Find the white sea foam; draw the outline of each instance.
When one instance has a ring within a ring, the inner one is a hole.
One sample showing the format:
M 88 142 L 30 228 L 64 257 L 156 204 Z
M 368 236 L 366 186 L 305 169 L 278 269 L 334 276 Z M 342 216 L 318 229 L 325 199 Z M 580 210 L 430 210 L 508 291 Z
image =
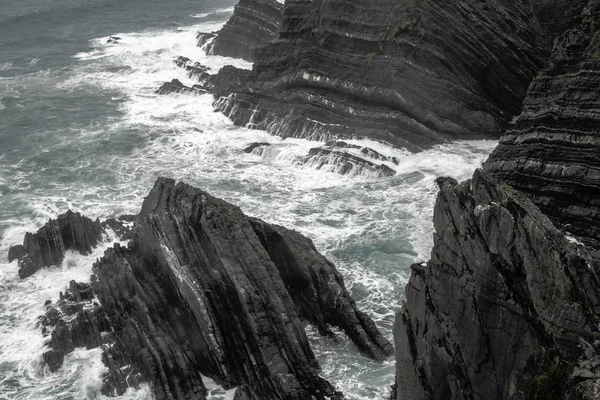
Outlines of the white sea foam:
M 211 96 L 157 95 L 153 92 L 164 82 L 176 78 L 187 84 L 192 84 L 185 71 L 172 62 L 177 56 L 186 56 L 216 71 L 227 63 L 250 69 L 251 63 L 206 54 L 196 47 L 195 32 L 218 30 L 224 20 L 172 30 L 150 30 L 139 33 L 113 33 L 122 38 L 118 44 L 107 44 L 107 37 L 92 40 L 90 50 L 75 55 L 76 74 L 56 85 L 62 90 L 82 89 L 103 93 L 108 91 L 121 114 L 103 126 L 88 127 L 64 139 L 91 148 L 101 142 L 119 143 L 124 134 L 135 136 L 135 145 L 127 152 L 107 152 L 98 162 L 87 157 L 71 167 L 78 173 L 107 174 L 106 183 L 83 184 L 75 188 L 49 188 L 44 195 L 23 199 L 36 219 L 25 223 L 16 221 L 0 242 L 0 254 L 6 254 L 9 245 L 19 242 L 24 234 L 69 207 L 93 217 L 137 212 L 143 199 L 157 176 L 163 175 L 186 181 L 240 206 L 247 213 L 300 231 L 313 239 L 318 249 L 335 262 L 358 301 L 359 306 L 373 316 L 386 335 L 390 337 L 394 314 L 400 303 L 411 262 L 427 260 L 432 244 L 432 212 L 437 189 L 433 180 L 441 174 L 466 179 L 493 148 L 494 142 L 462 142 L 437 146 L 419 154 L 413 154 L 369 140 L 349 140 L 354 144 L 372 148 L 386 156 L 397 158 L 400 165 L 386 164 L 398 174 L 389 178 L 374 178 L 368 175 L 344 176 L 308 165 L 299 165 L 296 160 L 324 142 L 301 139 L 282 139 L 257 130 L 235 127 L 223 115 L 213 112 Z M 43 393 L 48 384 L 66 393 L 76 393 L 76 399 L 98 391 L 98 377 L 102 372 L 97 352 L 75 352 L 69 362 L 56 375 L 39 370 L 43 341 L 35 324 L 45 299 L 56 297 L 70 279 L 86 280 L 92 261 L 72 254 L 63 265 L 74 265 L 68 270 L 49 268 L 22 282 L 16 276 L 16 264 L 0 265 L 0 283 L 10 290 L 0 291 L 0 316 L 10 316 L 11 322 L 0 327 L 0 356 L 11 366 L 8 377 L 0 380 L 32 386 L 19 392 L 43 398 L 59 398 Z M 371 400 L 386 395 L 393 380 L 393 362 L 378 364 L 365 359 L 342 334 L 336 344 L 309 329 L 310 337 L 323 368 L 323 375 L 334 383 L 352 400 Z M 271 143 L 261 156 L 243 153 L 242 149 L 254 141 Z M 22 189 L 28 188 L 30 178 L 15 167 L 13 184 Z M 131 391 L 124 397 L 134 399 L 148 399 L 149 388 Z M 2 390 L 12 390 L 10 385 L 2 385 Z
M 218 384 L 212 379 L 202 375 L 203 382 L 208 391 L 207 400 L 233 400 L 236 391 L 235 387 L 234 389 L 225 390 L 222 386 Z
M 232 13 L 234 9 L 234 7 L 226 7 L 228 8 L 224 8 L 209 12 L 195 14 L 191 15 L 192 18 L 196 18 L 200 19 L 215 15 L 228 14 Z
M 65 291 L 70 281 L 89 282 L 92 264 L 116 240 L 113 232 L 105 238 L 104 243 L 87 256 L 69 252 L 61 265 L 40 270 L 30 278 L 22 280 L 18 277 L 16 261 L 11 263 L 0 263 L 0 367 L 0 398 L 45 400 L 70 398 L 96 399 L 100 389 L 105 368 L 101 360 L 101 351 L 97 349 L 93 350 L 77 349 L 66 357 L 64 364 L 59 372 L 51 373 L 43 365 L 41 355 L 47 349 L 37 318 L 44 313 L 44 301 L 49 300 L 56 301 L 61 291 Z M 45 221 L 40 217 L 37 222 L 26 226 L 16 226 L 5 231 L 0 243 L 0 254 L 5 255 L 9 246 L 21 241 L 26 231 L 33 231 Z

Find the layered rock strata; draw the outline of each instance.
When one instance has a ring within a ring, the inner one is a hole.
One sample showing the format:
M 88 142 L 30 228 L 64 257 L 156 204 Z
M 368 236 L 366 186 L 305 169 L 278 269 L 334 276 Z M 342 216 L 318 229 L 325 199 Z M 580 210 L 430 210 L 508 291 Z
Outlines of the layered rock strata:
M 157 399 L 205 399 L 206 393 L 201 374 L 211 377 L 226 388 L 237 387 L 236 399 L 280 399 L 293 400 L 341 398 L 330 383 L 318 375 L 319 368 L 304 331 L 303 321 L 313 324 L 322 334 L 333 335 L 330 326 L 340 327 L 364 353 L 377 360 L 385 360 L 393 351 L 391 345 L 380 333 L 371 319 L 357 308 L 334 265 L 319 254 L 310 240 L 295 232 L 244 215 L 239 209 L 200 190 L 168 179 L 160 178 L 144 202 L 132 231 L 132 239 L 127 247 L 116 245 L 94 264 L 91 286 L 71 282 L 70 289 L 55 306 L 50 307 L 43 320 L 51 349 L 43 356 L 52 370 L 59 369 L 65 355 L 77 347 L 102 347 L 104 364 L 109 368 L 104 380 L 103 393 L 111 395 L 121 394 L 130 386 L 150 381 Z
M 397 380 L 392 399 L 597 399 L 600 392 L 600 375 L 598 370 L 600 291 L 599 261 L 596 254 L 569 241 L 525 196 L 507 187 L 497 186 L 482 170 L 477 170 L 471 180 L 458 184 L 452 179 L 438 179 L 440 190 L 435 207 L 434 247 L 429 263 L 414 266 L 406 292 L 406 303 L 397 317 L 395 331 Z
M 235 7 L 233 15 L 221 30 L 215 33 L 199 33 L 198 38 L 198 45 L 205 48 L 208 54 L 212 54 L 243 59 L 249 61 L 254 60 L 254 53 L 256 49 L 263 46 L 276 37 L 282 18 L 283 3 L 276 0 L 240 0 Z
M 524 103 L 523 111 L 503 137 L 485 165 L 486 171 L 497 179 L 523 192 L 546 214 L 559 226 L 576 235 L 595 242 L 600 236 L 600 121 L 600 14 L 599 1 L 591 1 L 579 19 L 579 23 L 556 39 L 550 64 L 534 79 Z
M 506 2 L 467 0 L 450 5 L 436 0 L 395 2 L 390 0 L 348 2 L 344 0 L 293 0 L 286 3 L 279 35 L 275 41 L 255 51 L 253 72 L 239 86 L 220 90 L 220 95 L 230 95 L 227 101 L 219 101 L 216 106 L 239 125 L 250 124 L 284 137 L 295 136 L 328 139 L 332 137 L 371 137 L 416 151 L 449 139 L 496 137 L 503 132 L 511 118 L 519 112 L 528 86 L 547 56 L 549 44 L 529 1 Z
M 375 177 L 388 177 L 396 175 L 396 172 L 390 167 L 381 161 L 388 162 L 398 165 L 398 160 L 394 157 L 387 157 L 370 148 L 351 144 L 341 141 L 327 142 L 324 146 L 311 148 L 308 155 L 298 160 L 299 164 L 312 166 L 318 169 L 326 168 L 342 175 L 349 175 L 354 176 L 359 175 Z
M 89 254 L 102 238 L 105 232 L 100 221 L 94 221 L 77 213 L 69 211 L 59 216 L 56 220 L 51 220 L 35 233 L 27 233 L 24 238 L 23 244 L 11 247 L 8 254 L 9 262 L 17 259 L 19 267 L 19 276 L 23 279 L 28 277 L 44 267 L 60 265 L 67 251 L 72 250 L 84 254 Z

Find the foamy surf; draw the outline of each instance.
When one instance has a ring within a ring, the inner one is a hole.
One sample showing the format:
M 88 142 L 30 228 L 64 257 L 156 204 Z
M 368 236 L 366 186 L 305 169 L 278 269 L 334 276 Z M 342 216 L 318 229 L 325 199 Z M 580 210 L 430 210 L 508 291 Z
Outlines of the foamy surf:
M 196 18 L 200 19 L 205 18 L 209 16 L 213 16 L 217 15 L 228 14 L 232 13 L 234 9 L 234 7 L 226 7 L 228 8 L 224 8 L 216 10 L 211 12 L 201 13 L 190 15 L 192 18 Z
M 173 61 L 182 55 L 209 67 L 214 73 L 229 63 L 241 68 L 252 68 L 249 62 L 207 55 L 196 46 L 196 32 L 217 30 L 224 24 L 230 8 L 203 15 L 197 19 L 222 16 L 222 20 L 169 29 L 112 33 L 121 38 L 118 43 L 107 43 L 107 36 L 91 40 L 89 50 L 73 55 L 73 71 L 67 79 L 56 79 L 56 88 L 65 91 L 88 91 L 92 93 L 109 93 L 107 101 L 119 112 L 107 119 L 106 124 L 81 128 L 43 156 L 62 155 L 75 146 L 86 150 L 66 168 L 83 176 L 75 186 L 50 185 L 33 197 L 27 189 L 35 187 L 34 178 L 15 165 L 10 183 L 24 192 L 16 199 L 31 209 L 31 221 L 5 221 L 13 227 L 5 231 L 0 246 L 0 254 L 6 254 L 9 245 L 21 242 L 24 232 L 34 230 L 47 220 L 71 208 L 94 218 L 136 212 L 157 176 L 164 175 L 196 185 L 241 207 L 248 214 L 298 230 L 313 239 L 318 249 L 337 265 L 360 307 L 370 314 L 389 338 L 395 310 L 399 307 L 411 263 L 428 259 L 432 243 L 432 212 L 437 190 L 434 180 L 439 175 L 450 175 L 460 180 L 468 178 L 489 154 L 495 142 L 462 142 L 438 146 L 416 155 L 369 140 L 352 140 L 347 142 L 373 149 L 386 156 L 398 158 L 398 165 L 387 163 L 398 175 L 379 179 L 364 173 L 345 177 L 331 170 L 297 162 L 313 148 L 324 145 L 321 141 L 302 139 L 282 139 L 261 131 L 233 126 L 223 114 L 213 112 L 213 96 L 155 95 L 155 90 L 164 82 L 176 78 L 186 84 L 195 83 Z M 56 374 L 45 371 L 40 359 L 45 347 L 37 322 L 46 299 L 55 299 L 71 279 L 87 281 L 97 251 L 89 259 L 71 254 L 60 267 L 43 270 L 24 282 L 16 277 L 16 264 L 0 265 L 0 284 L 5 289 L 0 294 L 0 318 L 7 322 L 0 329 L 0 398 L 18 399 L 102 398 L 99 393 L 103 367 L 98 350 L 76 350 Z M 341 333 L 337 342 L 320 337 L 309 327 L 308 332 L 325 376 L 352 400 L 373 400 L 387 396 L 394 372 L 393 361 L 377 364 L 362 356 Z M 213 400 L 229 399 L 233 395 L 205 379 Z M 271 143 L 261 155 L 243 153 L 244 147 L 253 142 Z M 149 386 L 127 392 L 121 399 L 148 399 L 150 394 Z M 48 82 L 47 75 L 26 78 L 33 83 Z

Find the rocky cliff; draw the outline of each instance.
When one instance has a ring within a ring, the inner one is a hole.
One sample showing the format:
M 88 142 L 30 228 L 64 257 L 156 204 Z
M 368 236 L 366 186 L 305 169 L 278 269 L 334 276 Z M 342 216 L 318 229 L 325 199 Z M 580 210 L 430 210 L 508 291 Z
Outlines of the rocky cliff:
M 42 323 L 50 349 L 43 357 L 52 371 L 60 368 L 65 355 L 77 347 L 101 347 L 107 371 L 102 391 L 108 395 L 122 394 L 130 386 L 150 381 L 157 399 L 204 399 L 206 394 L 201 374 L 212 378 L 227 388 L 237 387 L 236 400 L 280 399 L 293 400 L 343 398 L 329 382 L 319 376 L 319 368 L 304 330 L 304 323 L 311 323 L 321 334 L 333 336 L 332 325 L 341 328 L 365 354 L 376 360 L 385 360 L 393 351 L 392 346 L 380 333 L 371 319 L 357 308 L 334 265 L 318 253 L 310 240 L 297 233 L 244 215 L 239 209 L 200 190 L 172 180 L 160 178 L 145 200 L 129 236 L 131 240 L 126 247 L 117 244 L 94 264 L 91 285 L 73 282 L 57 304 L 49 306 Z
M 215 33 L 201 33 L 198 37 L 198 45 L 205 48 L 208 54 L 212 54 L 244 59 L 250 61 L 254 60 L 254 51 L 258 48 L 263 46 L 276 37 L 282 18 L 283 3 L 276 0 L 240 0 L 235 7 L 233 15 L 221 30 Z
M 447 139 L 496 137 L 502 133 L 513 116 L 519 113 L 528 86 L 548 55 L 549 41 L 529 0 L 509 2 L 466 0 L 451 5 L 437 0 L 418 1 L 399 1 L 293 0 L 286 3 L 279 35 L 275 41 L 256 51 L 254 68 L 249 77 L 245 76 L 240 87 L 228 87 L 219 91 L 219 95 L 231 95 L 227 101 L 218 101 L 215 106 L 241 125 L 251 124 L 281 136 L 324 137 L 371 137 L 416 151 Z
M 523 109 L 481 170 L 476 171 L 472 179 L 459 184 L 451 179 L 438 179 L 440 190 L 434 212 L 434 246 L 430 261 L 413 267 L 403 310 L 398 314 L 395 329 L 397 376 L 392 395 L 393 399 L 600 399 L 600 254 L 598 247 L 599 178 L 597 157 L 600 127 L 600 51 L 600 1 L 592 0 L 555 40 L 551 60 L 530 85 Z M 557 13 L 553 19 L 546 9 L 547 23 L 560 20 L 552 29 L 564 28 L 565 22 Z M 564 229 L 579 236 L 587 246 L 566 235 Z
M 600 236 L 600 140 L 600 43 L 600 7 L 597 1 L 591 1 L 574 27 L 556 38 L 550 63 L 534 80 L 524 103 L 523 111 L 501 140 L 499 145 L 485 165 L 486 171 L 497 179 L 523 192 L 559 226 L 572 233 L 588 240 L 597 240 Z
M 429 263 L 415 265 L 407 288 L 404 309 L 398 314 L 395 330 L 397 366 L 397 382 L 392 398 L 397 399 L 597 399 L 600 394 L 600 329 L 600 263 L 596 253 L 569 241 L 525 196 L 510 188 L 498 186 L 483 171 L 477 170 L 471 180 L 459 184 L 450 179 L 438 179 L 440 190 L 435 208 L 434 248 Z

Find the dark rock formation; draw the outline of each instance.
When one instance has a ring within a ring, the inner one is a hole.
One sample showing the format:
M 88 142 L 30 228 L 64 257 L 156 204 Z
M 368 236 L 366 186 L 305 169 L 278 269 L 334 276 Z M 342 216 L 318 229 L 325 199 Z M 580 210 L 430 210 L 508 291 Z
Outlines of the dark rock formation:
M 279 25 L 282 19 L 283 4 L 275 0 L 240 0 L 235 7 L 233 15 L 221 30 L 217 33 L 212 42 L 207 45 L 207 42 L 213 38 L 214 34 L 200 33 L 197 38 L 199 47 L 206 46 L 207 53 L 236 58 L 241 58 L 249 61 L 253 60 L 255 50 L 263 46 L 276 37 Z
M 256 142 L 249 145 L 244 149 L 244 153 L 250 153 L 255 154 L 260 156 L 264 153 L 264 149 L 269 146 L 270 146 L 270 143 L 264 142 Z
M 308 156 L 299 160 L 298 163 L 311 165 L 318 169 L 327 166 L 334 171 L 343 175 L 349 175 L 370 174 L 379 177 L 387 177 L 396 175 L 396 172 L 387 165 L 368 160 L 365 156 L 378 161 L 391 161 L 391 158 L 386 157 L 375 151 L 365 147 L 350 145 L 344 142 L 332 142 L 320 147 L 310 149 Z M 356 154 L 351 153 L 350 150 L 358 150 Z
M 397 366 L 397 384 L 392 397 L 399 399 L 597 399 L 600 388 L 599 359 L 600 263 L 594 254 L 583 247 L 572 243 L 523 195 L 507 187 L 498 186 L 479 169 L 471 180 L 458 184 L 451 180 L 438 180 L 441 189 L 436 203 L 434 221 L 436 231 L 431 260 L 427 264 L 415 265 L 406 292 L 406 303 L 398 316 L 395 331 Z
M 205 50 L 208 54 L 212 54 L 212 44 L 217 34 L 217 32 L 199 32 L 196 37 L 197 41 L 197 46 Z
M 278 39 L 256 51 L 254 68 L 249 79 L 242 80 L 242 86 L 220 94 L 232 94 L 227 102 L 221 101 L 215 105 L 238 125 L 245 125 L 252 119 L 257 126 L 280 136 L 314 137 L 324 139 L 331 137 L 371 137 L 413 150 L 418 150 L 449 139 L 497 137 L 504 131 L 512 117 L 519 113 L 527 87 L 549 54 L 550 43 L 528 0 L 508 2 L 469 0 L 450 4 L 438 0 L 402 1 L 293 0 L 286 3 Z
M 204 81 L 210 77 L 210 74 L 208 73 L 209 67 L 204 66 L 197 62 L 194 62 L 190 59 L 186 57 L 180 56 L 174 61 L 176 65 L 188 71 L 188 77 L 196 80 L 200 82 Z
M 99 221 L 94 221 L 77 213 L 68 210 L 65 214 L 61 215 L 55 220 L 51 220 L 34 234 L 26 233 L 23 244 L 10 248 L 8 256 L 10 262 L 18 258 L 19 276 L 23 279 L 32 275 L 41 268 L 56 265 L 60 265 L 67 250 L 73 250 L 85 254 L 89 254 L 102 238 L 105 232 Z
M 600 238 L 600 129 L 600 9 L 599 1 L 592 1 L 579 19 L 579 23 L 556 39 L 550 64 L 534 79 L 524 104 L 523 111 L 514 124 L 507 132 L 485 165 L 485 170 L 497 179 L 523 192 L 546 214 L 559 226 L 576 235 L 593 241 Z
M 107 43 L 112 44 L 118 44 L 121 39 L 122 41 L 122 38 L 115 36 L 111 36 L 107 39 Z
M 156 91 L 157 94 L 163 95 L 175 93 L 176 94 L 185 94 L 196 95 L 203 94 L 207 93 L 207 89 L 204 84 L 199 84 L 191 86 L 187 86 L 177 79 L 174 79 L 170 82 L 166 82 L 158 89 Z
M 200 190 L 161 177 L 145 200 L 133 230 L 133 238 L 127 248 L 116 245 L 94 264 L 91 288 L 99 303 L 91 302 L 87 286 L 74 283 L 58 304 L 48 309 L 42 324 L 51 337 L 45 359 L 52 370 L 59 367 L 65 354 L 79 346 L 90 348 L 101 346 L 104 352 L 103 360 L 108 369 L 104 382 L 103 393 L 113 395 L 123 393 L 128 386 L 150 381 L 157 399 L 205 399 L 206 391 L 201 379 L 201 373 L 214 379 L 227 388 L 238 387 L 236 398 L 252 400 L 277 399 L 295 400 L 341 398 L 331 385 L 318 375 L 318 366 L 303 328 L 302 320 L 315 325 L 321 333 L 331 335 L 330 325 L 341 327 L 361 350 L 376 360 L 383 360 L 393 352 L 391 345 L 384 339 L 368 316 L 359 311 L 344 286 L 342 278 L 333 265 L 317 252 L 311 241 L 295 232 L 245 216 L 239 209 Z

